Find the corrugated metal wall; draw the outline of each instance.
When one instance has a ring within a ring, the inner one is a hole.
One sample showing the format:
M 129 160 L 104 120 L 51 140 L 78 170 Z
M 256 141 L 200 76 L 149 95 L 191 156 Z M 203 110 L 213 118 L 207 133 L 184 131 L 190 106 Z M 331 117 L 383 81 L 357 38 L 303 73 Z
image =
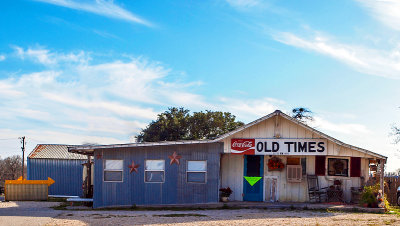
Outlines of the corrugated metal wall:
M 27 158 L 28 164 L 27 163 L 28 170 L 28 176 L 27 174 L 29 180 L 47 180 L 48 177 L 52 178 L 55 182 L 54 184 L 49 187 L 49 195 L 67 195 L 82 196 L 82 173 L 83 167 L 81 164 L 85 162 L 84 160 L 72 160 L 50 159 L 33 159 Z
M 5 200 L 8 201 L 42 201 L 47 200 L 48 196 L 48 185 L 46 184 L 6 184 L 5 187 L 6 191 Z
M 108 206 L 124 206 L 148 204 L 168 204 L 191 203 L 201 203 L 218 202 L 219 193 L 220 159 L 220 155 L 223 150 L 223 143 L 213 143 L 211 144 L 196 144 L 174 145 L 143 147 L 118 149 L 96 150 L 95 155 L 102 154 L 101 159 L 95 158 L 94 195 L 94 208 Z M 146 159 L 165 159 L 165 183 L 144 183 L 144 165 Z M 186 183 L 186 165 L 188 160 L 207 160 L 207 184 Z M 123 182 L 103 182 L 103 159 L 120 159 L 124 160 L 123 176 Z M 175 164 L 171 165 L 168 156 L 173 154 L 174 150 L 181 156 L 180 165 Z M 138 173 L 132 172 L 130 175 L 128 166 L 134 161 L 141 166 L 138 169 Z

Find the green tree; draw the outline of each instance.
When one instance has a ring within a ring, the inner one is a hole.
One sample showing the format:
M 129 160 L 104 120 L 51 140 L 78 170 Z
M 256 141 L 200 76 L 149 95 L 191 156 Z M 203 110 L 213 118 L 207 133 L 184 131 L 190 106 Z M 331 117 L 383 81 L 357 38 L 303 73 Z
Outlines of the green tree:
M 292 117 L 300 121 L 301 122 L 306 123 L 314 120 L 313 113 L 310 109 L 303 107 L 292 108 Z
M 138 142 L 174 141 L 179 140 L 191 140 L 212 139 L 235 129 L 243 125 L 243 122 L 235 121 L 236 117 L 229 112 L 211 111 L 207 110 L 204 112 L 195 112 L 191 116 L 188 109 L 173 107 L 158 115 L 157 120 L 153 121 L 144 129 L 140 133 L 136 138 Z

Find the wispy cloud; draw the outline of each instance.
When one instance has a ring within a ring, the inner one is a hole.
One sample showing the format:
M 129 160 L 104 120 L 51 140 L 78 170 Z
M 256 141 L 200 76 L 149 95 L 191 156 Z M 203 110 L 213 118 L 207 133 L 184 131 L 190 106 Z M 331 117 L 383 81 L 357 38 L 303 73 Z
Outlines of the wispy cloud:
M 226 0 L 227 3 L 233 7 L 240 9 L 243 8 L 247 8 L 256 6 L 260 4 L 261 2 L 261 0 Z
M 307 38 L 288 32 L 276 32 L 271 35 L 275 40 L 284 44 L 312 51 L 331 57 L 348 65 L 358 71 L 367 74 L 385 77 L 395 79 L 400 79 L 400 45 L 395 47 L 389 51 L 378 49 L 373 49 L 361 46 L 345 44 L 338 42 L 316 32 L 313 32 L 317 34 Z
M 17 46 L 12 46 L 15 51 L 15 55 L 21 59 L 33 60 L 35 63 L 39 63 L 48 66 L 54 66 L 60 63 L 66 62 L 69 63 L 87 63 L 90 59 L 88 55 L 82 51 L 75 53 L 70 53 L 66 54 L 54 52 L 51 52 L 47 49 L 43 47 L 39 46 L 35 48 L 29 48 L 25 49 L 21 47 Z
M 151 23 L 135 15 L 129 11 L 117 5 L 111 0 L 99 0 L 85 1 L 63 0 L 35 0 L 42 2 L 59 6 L 77 10 L 84 11 L 96 14 L 107 17 L 112 18 L 128 21 L 128 22 L 142 24 L 148 26 L 152 26 Z
M 199 86 L 203 83 L 196 81 L 185 82 L 181 80 L 166 79 L 170 73 L 170 69 L 164 67 L 159 63 L 133 57 L 123 60 L 106 60 L 102 63 L 94 63 L 90 54 L 80 50 L 78 54 L 69 52 L 65 53 L 53 51 L 43 47 L 33 48 L 14 47 L 15 52 L 13 56 L 22 61 L 21 65 L 27 62 L 44 66 L 29 73 L 13 73 L 8 77 L 0 79 L 0 116 L 3 120 L 0 124 L 1 128 L 11 128 L 28 133 L 28 128 L 33 128 L 43 131 L 47 131 L 80 134 L 85 137 L 87 142 L 99 142 L 99 137 L 112 137 L 120 141 L 129 142 L 132 135 L 136 134 L 152 120 L 156 118 L 158 112 L 171 106 L 194 105 L 200 106 L 204 103 L 201 96 L 189 91 L 194 87 Z M 12 125 L 23 125 L 23 128 L 16 128 Z M 107 143 L 106 139 L 101 143 Z M 91 136 L 93 141 L 88 140 Z M 46 140 L 42 135 L 42 139 Z
M 368 9 L 368 10 L 372 15 L 375 18 L 380 21 L 387 26 L 395 30 L 400 30 L 400 1 L 396 0 L 355 0 L 358 2 L 363 6 Z
M 5 55 L 1 55 L 0 53 L 0 61 L 4 61 L 6 58 L 6 56 Z
M 349 135 L 370 134 L 371 132 L 365 125 L 354 123 L 334 123 L 325 119 L 321 117 L 314 117 L 314 121 L 310 123 L 311 126 L 323 131 L 333 132 L 342 134 L 347 135 Z
M 225 111 L 231 112 L 238 116 L 242 120 L 249 122 L 266 115 L 278 109 L 281 109 L 285 102 L 281 100 L 277 100 L 272 98 L 263 97 L 265 98 L 234 98 L 220 97 L 214 105 L 227 110 Z

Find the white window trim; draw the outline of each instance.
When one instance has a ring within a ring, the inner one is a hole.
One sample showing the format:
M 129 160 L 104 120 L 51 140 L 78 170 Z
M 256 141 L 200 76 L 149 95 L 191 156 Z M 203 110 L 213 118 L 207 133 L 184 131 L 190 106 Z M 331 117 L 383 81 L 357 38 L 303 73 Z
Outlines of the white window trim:
M 144 172 L 144 182 L 147 183 L 165 183 L 165 160 L 163 159 L 145 159 L 144 164 L 145 164 L 144 169 L 145 169 Z M 146 170 L 146 162 L 147 160 L 151 160 L 164 161 L 164 170 Z M 163 180 L 162 182 L 158 182 L 146 181 L 146 172 L 163 172 Z
M 123 170 L 124 160 L 121 159 L 104 159 L 103 164 L 103 182 L 112 183 L 123 183 L 124 174 Z M 122 161 L 122 168 L 121 170 L 117 170 L 113 169 L 112 170 L 108 170 L 105 168 L 106 162 L 108 160 L 117 160 Z M 106 181 L 105 178 L 104 174 L 106 171 L 109 172 L 121 172 L 121 181 Z
M 186 181 L 187 183 L 200 184 L 206 184 L 207 182 L 207 174 L 208 164 L 207 160 L 187 160 L 186 163 Z M 206 170 L 204 171 L 189 171 L 188 168 L 188 163 L 191 162 L 195 162 L 193 161 L 201 162 L 205 162 L 206 164 Z M 205 173 L 205 181 L 203 182 L 189 182 L 188 179 L 188 173 Z

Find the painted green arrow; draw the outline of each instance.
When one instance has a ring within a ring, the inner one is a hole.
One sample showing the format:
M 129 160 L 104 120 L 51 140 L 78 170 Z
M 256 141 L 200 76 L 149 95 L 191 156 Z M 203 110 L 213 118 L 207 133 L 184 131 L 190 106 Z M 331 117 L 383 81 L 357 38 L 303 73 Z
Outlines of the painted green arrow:
M 258 182 L 262 177 L 252 177 L 244 176 L 245 180 L 252 186 Z

